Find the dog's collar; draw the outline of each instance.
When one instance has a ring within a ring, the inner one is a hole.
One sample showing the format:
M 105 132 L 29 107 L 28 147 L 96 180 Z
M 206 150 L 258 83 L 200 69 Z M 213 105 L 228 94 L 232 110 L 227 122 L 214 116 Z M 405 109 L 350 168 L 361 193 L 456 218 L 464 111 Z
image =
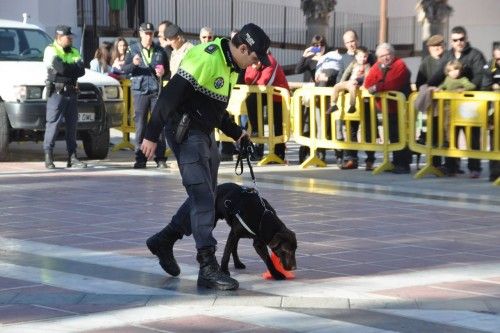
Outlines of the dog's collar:
M 238 220 L 245 229 L 251 234 L 255 236 L 257 235 L 250 229 L 250 228 L 243 220 L 239 214 L 240 213 L 236 213 L 235 215 Z

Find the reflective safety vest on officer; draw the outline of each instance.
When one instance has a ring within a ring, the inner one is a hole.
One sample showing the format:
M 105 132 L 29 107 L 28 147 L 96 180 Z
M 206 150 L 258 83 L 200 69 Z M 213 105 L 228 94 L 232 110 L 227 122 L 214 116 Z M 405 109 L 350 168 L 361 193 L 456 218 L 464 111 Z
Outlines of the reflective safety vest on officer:
M 45 155 L 45 167 L 49 169 L 55 169 L 53 151 L 60 123 L 64 118 L 65 124 L 65 130 L 66 146 L 68 154 L 67 163 L 67 168 L 74 167 L 84 168 L 88 166 L 85 163 L 78 160 L 76 153 L 77 146 L 76 139 L 76 130 L 78 118 L 77 103 L 77 96 L 78 90 L 77 83 L 77 79 L 85 74 L 85 69 L 79 52 L 76 48 L 72 47 L 73 35 L 69 26 L 60 25 L 56 27 L 56 33 L 54 43 L 46 47 L 43 60 L 47 68 L 46 92 L 47 96 L 46 125 L 43 147 Z

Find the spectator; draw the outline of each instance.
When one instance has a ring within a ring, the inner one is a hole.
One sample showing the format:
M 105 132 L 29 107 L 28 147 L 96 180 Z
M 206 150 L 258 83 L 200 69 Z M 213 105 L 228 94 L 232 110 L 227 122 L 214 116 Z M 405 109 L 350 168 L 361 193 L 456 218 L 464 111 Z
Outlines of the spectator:
M 245 75 L 245 83 L 249 85 L 260 85 L 280 87 L 290 90 L 288 84 L 283 68 L 278 63 L 271 53 L 268 53 L 268 57 L 270 64 L 268 67 L 259 62 L 246 68 Z M 275 136 L 281 136 L 283 133 L 283 123 L 282 100 L 280 96 L 275 95 L 273 98 L 274 132 Z M 258 128 L 257 105 L 257 94 L 250 94 L 246 100 L 249 119 L 252 129 L 252 134 L 257 133 Z M 280 143 L 275 145 L 275 154 L 284 161 L 285 159 L 285 143 Z M 262 100 L 263 106 L 267 105 L 267 98 L 263 97 Z M 259 156 L 256 158 L 260 158 L 263 156 Z
M 314 35 L 310 45 L 304 51 L 301 58 L 296 66 L 295 71 L 296 74 L 303 73 L 303 80 L 305 84 L 315 85 L 315 75 L 317 64 L 321 57 L 326 53 L 327 47 L 325 37 L 320 35 Z M 308 136 L 310 123 L 309 116 L 309 100 L 304 97 L 302 110 L 303 116 L 303 127 L 302 129 L 303 135 Z M 301 146 L 299 150 L 299 161 L 301 164 L 309 153 L 309 147 L 305 146 Z M 322 160 L 325 160 L 326 154 L 325 149 L 318 149 L 318 155 L 320 155 Z
M 111 61 L 112 67 L 111 72 L 116 75 L 116 78 L 120 78 L 124 73 L 122 69 L 123 65 L 125 64 L 125 60 L 126 54 L 128 50 L 128 43 L 124 37 L 118 37 L 115 41 L 111 55 Z
M 213 31 L 211 27 L 205 26 L 206 27 L 202 27 L 199 34 L 199 37 L 201 44 L 210 42 L 214 39 L 214 35 Z
M 185 55 L 189 49 L 193 48 L 193 44 L 186 40 L 184 36 L 184 33 L 181 28 L 174 24 L 172 24 L 166 28 L 164 35 L 173 49 L 170 59 L 170 67 L 171 77 L 175 75 L 180 65 L 182 59 Z
M 430 87 L 427 83 L 432 76 L 440 69 L 440 60 L 444 53 L 445 48 L 443 36 L 438 34 L 430 37 L 426 43 L 428 50 L 428 54 L 423 58 L 418 70 L 416 82 L 416 86 L 419 94 L 415 103 L 416 109 L 424 113 L 432 103 L 432 93 L 435 89 L 435 87 Z M 432 119 L 433 128 L 432 137 L 432 142 L 434 145 L 438 145 L 438 134 L 439 122 L 438 113 L 434 111 Z M 432 156 L 432 165 L 435 167 L 441 167 L 442 161 L 441 156 Z M 420 131 L 420 141 L 422 144 L 425 137 L 425 131 Z
M 133 97 L 134 109 L 134 118 L 136 131 L 135 136 L 136 142 L 135 161 L 134 168 L 139 169 L 146 168 L 147 164 L 147 159 L 142 152 L 140 148 L 145 132 L 145 125 L 149 115 L 157 101 L 166 64 L 166 56 L 162 48 L 153 43 L 154 26 L 150 23 L 141 23 L 139 31 L 141 41 L 130 46 L 130 52 L 126 53 L 125 64 L 121 67 L 124 73 L 131 76 L 131 88 Z M 166 146 L 164 137 L 162 137 L 157 146 L 155 161 L 158 168 L 167 168 L 165 154 Z
M 386 91 L 399 91 L 408 96 L 411 90 L 410 85 L 410 73 L 403 60 L 396 57 L 393 46 L 388 43 L 383 43 L 378 45 L 376 50 L 377 62 L 373 65 L 365 79 L 364 86 L 371 94 Z M 410 169 L 411 153 L 407 147 L 402 150 L 393 152 L 393 160 L 394 168 L 392 172 L 398 174 L 406 174 L 410 173 Z M 392 143 L 399 142 L 398 112 L 397 101 L 388 101 L 389 131 L 389 141 Z M 381 107 L 380 101 L 377 101 L 377 108 Z
M 347 113 L 354 113 L 356 110 L 355 105 L 358 88 L 363 84 L 365 76 L 368 72 L 371 66 L 368 62 L 368 57 L 369 53 L 367 49 L 362 46 L 355 51 L 355 60 L 348 66 L 339 82 L 334 86 L 331 103 L 331 108 L 330 112 L 334 112 L 338 110 L 337 102 L 340 92 L 347 90 L 350 95 L 350 106 Z
M 452 47 L 443 54 L 440 65 L 440 69 L 431 78 L 428 82 L 430 86 L 439 86 L 445 79 L 445 74 L 444 70 L 447 63 L 451 60 L 459 60 L 463 65 L 463 75 L 469 79 L 474 84 L 478 90 L 481 89 L 484 71 L 485 59 L 481 51 L 472 47 L 469 43 L 467 33 L 464 27 L 457 26 L 451 29 L 451 39 Z M 459 173 L 464 173 L 460 169 L 460 158 L 446 157 L 445 164 L 441 171 L 449 176 L 453 176 Z M 481 163 L 479 159 L 468 158 L 468 167 L 471 178 L 479 178 L 481 170 Z M 472 149 L 480 149 L 480 128 L 473 127 L 471 133 L 471 145 Z
M 476 87 L 467 77 L 463 76 L 463 64 L 458 60 L 451 60 L 446 64 L 445 71 L 446 77 L 443 83 L 438 86 L 439 91 L 440 90 L 455 91 L 474 90 Z
M 495 91 L 500 93 L 500 43 L 497 43 L 494 47 L 491 61 L 484 67 L 485 73 L 483 80 L 483 89 Z M 489 180 L 494 182 L 500 175 L 500 160 L 489 160 L 489 167 L 490 171 Z M 493 115 L 491 120 L 490 141 L 490 146 L 493 151 L 494 147 L 494 131 L 500 131 L 499 124 L 493 125 Z
M 462 76 L 463 66 L 461 62 L 457 60 L 452 60 L 447 63 L 445 68 L 445 72 L 446 76 L 445 81 L 439 85 L 436 91 L 442 90 L 451 91 L 456 91 L 460 92 L 466 90 L 475 90 L 475 85 L 469 81 L 466 77 Z M 450 111 L 448 105 L 445 105 L 444 128 L 444 135 L 446 142 L 449 142 L 449 134 L 448 129 L 449 125 Z
M 107 46 L 105 44 L 101 44 L 97 50 L 95 52 L 94 57 L 90 62 L 90 69 L 94 71 L 106 74 L 111 71 L 111 57 L 108 50 Z
M 110 27 L 116 30 L 120 28 L 120 11 L 124 9 L 125 7 L 125 0 L 108 0 L 109 12 L 109 19 Z
M 343 35 L 343 39 L 344 45 L 347 51 L 342 57 L 339 63 L 340 67 L 336 82 L 339 83 L 348 67 L 355 61 L 356 50 L 360 47 L 357 33 L 353 30 L 346 30 Z M 346 150 L 345 153 L 340 150 L 336 151 L 337 164 L 342 170 L 354 169 L 358 168 L 358 150 Z M 371 119 L 371 115 L 369 107 L 365 107 L 365 119 L 366 125 L 364 130 L 366 143 L 371 140 L 371 123 L 376 119 Z M 374 167 L 375 155 L 373 151 L 366 151 L 365 168 L 366 171 L 372 171 Z M 358 133 L 360 126 L 360 121 L 351 121 L 351 142 L 358 142 Z M 343 124 L 342 120 L 337 120 L 336 125 L 337 139 L 343 139 Z M 374 64 L 375 61 L 372 54 L 369 52 L 367 61 L 370 66 Z

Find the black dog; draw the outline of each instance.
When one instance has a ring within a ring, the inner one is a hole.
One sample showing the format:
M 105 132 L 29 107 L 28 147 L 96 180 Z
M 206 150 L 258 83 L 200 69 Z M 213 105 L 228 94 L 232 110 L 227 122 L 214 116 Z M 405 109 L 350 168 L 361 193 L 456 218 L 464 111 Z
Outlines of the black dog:
M 228 265 L 231 253 L 233 257 L 234 264 L 237 269 L 244 269 L 245 265 L 240 260 L 237 251 L 238 242 L 240 238 L 253 238 L 253 246 L 266 265 L 273 277 L 279 281 L 287 278 L 275 268 L 268 252 L 267 245 L 278 256 L 285 270 L 294 270 L 296 266 L 295 252 L 297 247 L 297 240 L 294 232 L 288 229 L 278 217 L 275 211 L 265 199 L 261 198 L 255 189 L 241 186 L 234 183 L 226 183 L 217 186 L 216 209 L 216 222 L 220 219 L 225 219 L 231 228 L 221 262 L 221 270 L 229 275 Z

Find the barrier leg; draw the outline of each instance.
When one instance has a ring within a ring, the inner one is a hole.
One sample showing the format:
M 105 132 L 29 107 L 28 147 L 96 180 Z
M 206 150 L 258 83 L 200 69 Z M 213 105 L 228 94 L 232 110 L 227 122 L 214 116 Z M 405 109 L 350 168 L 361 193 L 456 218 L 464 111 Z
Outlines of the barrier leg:
M 500 186 L 500 177 L 498 177 L 496 181 L 493 182 L 493 185 L 498 186 Z
M 304 161 L 300 166 L 301 169 L 304 169 L 310 166 L 325 167 L 326 167 L 326 163 L 319 158 L 317 156 L 317 148 L 312 149 L 311 147 L 310 152 L 310 156 L 306 159 Z
M 432 165 L 432 161 L 428 161 L 424 167 L 415 174 L 414 178 L 417 179 L 421 178 L 426 175 L 428 174 L 432 174 L 438 177 L 442 177 L 445 175 L 439 169 Z
M 279 157 L 275 153 L 271 153 L 267 155 L 261 160 L 256 164 L 259 166 L 261 166 L 272 163 L 281 164 L 285 164 L 285 161 Z
M 128 149 L 133 150 L 135 149 L 135 147 L 130 141 L 130 133 L 128 132 L 123 131 L 122 141 L 114 146 L 112 150 L 114 152 L 120 150 L 124 150 Z
M 394 165 L 393 164 L 390 160 L 389 156 L 389 152 L 386 148 L 386 150 L 384 150 L 384 159 L 381 165 L 380 165 L 373 170 L 372 174 L 375 175 L 379 174 L 386 171 L 390 171 L 394 169 Z

